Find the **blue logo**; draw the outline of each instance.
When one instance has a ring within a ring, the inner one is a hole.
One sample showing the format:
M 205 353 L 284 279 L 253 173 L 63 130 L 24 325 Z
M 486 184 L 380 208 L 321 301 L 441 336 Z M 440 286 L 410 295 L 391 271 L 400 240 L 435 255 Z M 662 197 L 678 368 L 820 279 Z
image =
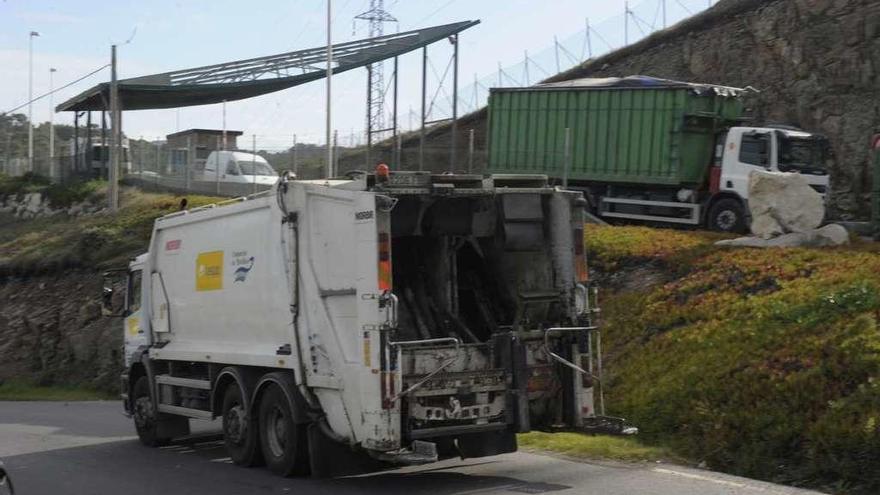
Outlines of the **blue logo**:
M 239 266 L 234 273 L 234 282 L 244 282 L 248 274 L 254 265 L 254 258 L 252 255 L 248 260 L 248 264 Z

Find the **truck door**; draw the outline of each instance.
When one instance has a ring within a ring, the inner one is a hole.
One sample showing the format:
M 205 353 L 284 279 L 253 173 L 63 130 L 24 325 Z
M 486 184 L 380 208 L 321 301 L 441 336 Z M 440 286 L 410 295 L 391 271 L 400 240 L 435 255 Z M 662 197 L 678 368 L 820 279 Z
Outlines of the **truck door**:
M 748 191 L 749 175 L 752 170 L 770 170 L 775 166 L 773 137 L 770 131 L 750 128 L 732 128 L 728 134 L 723 156 L 720 190 L 734 191 L 742 198 L 748 198 Z
M 127 288 L 125 306 L 124 331 L 124 344 L 125 364 L 127 369 L 131 364 L 131 356 L 140 347 L 148 344 L 149 323 L 142 317 L 145 295 L 143 289 L 143 267 L 139 265 L 130 269 L 127 280 Z
M 296 324 L 305 374 L 305 382 L 319 399 L 332 429 L 338 434 L 361 443 L 368 448 L 395 448 L 399 438 L 396 409 L 383 407 L 382 388 L 386 375 L 382 370 L 384 333 L 389 315 L 383 288 L 380 225 L 387 224 L 388 212 L 379 207 L 379 197 L 372 192 L 341 189 L 293 182 L 285 199 L 287 210 L 297 212 L 298 314 Z

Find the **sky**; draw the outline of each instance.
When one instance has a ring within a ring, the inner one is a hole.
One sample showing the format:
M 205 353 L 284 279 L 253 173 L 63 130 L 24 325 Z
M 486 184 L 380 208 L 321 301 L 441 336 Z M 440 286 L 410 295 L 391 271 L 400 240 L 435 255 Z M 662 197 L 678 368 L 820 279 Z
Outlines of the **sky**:
M 36 97 L 49 90 L 49 67 L 55 68 L 54 84 L 56 88 L 110 62 L 110 44 L 118 43 L 119 77 L 125 78 L 325 45 L 326 2 L 322 0 L 251 0 L 247 2 L 224 0 L 65 0 L 0 0 L 0 112 L 27 102 L 29 32 L 36 31 L 41 35 L 33 39 L 33 92 Z M 460 34 L 460 87 L 497 71 L 499 62 L 506 66 L 522 61 L 526 50 L 534 53 L 553 45 L 554 36 L 569 38 L 584 31 L 585 17 L 596 23 L 614 16 L 622 17 L 623 0 L 385 0 L 385 8 L 400 21 L 385 25 L 386 32 L 402 31 L 465 20 L 480 20 L 481 24 Z M 295 133 L 301 143 L 324 141 L 324 80 L 320 80 L 268 95 L 226 104 L 227 129 L 243 130 L 248 145 L 255 134 L 261 150 L 288 147 Z M 128 136 L 156 139 L 185 128 L 222 128 L 221 104 L 165 110 L 128 111 L 124 117 L 124 131 Z M 333 78 L 333 121 L 343 144 L 365 129 L 366 69 L 357 69 Z M 420 104 L 420 52 L 401 57 L 399 119 L 405 128 L 418 119 Z M 355 15 L 366 10 L 370 0 L 333 0 L 333 42 L 340 42 L 368 37 L 364 21 L 352 22 Z M 430 47 L 429 95 L 450 91 L 451 77 L 440 90 L 436 83 L 450 59 L 451 45 L 438 42 Z M 53 95 L 55 105 L 96 84 L 110 79 L 108 68 L 90 78 Z M 48 97 L 33 104 L 34 122 L 48 121 L 51 107 Z M 55 114 L 55 122 L 72 123 L 72 113 Z M 390 63 L 384 72 L 391 73 Z

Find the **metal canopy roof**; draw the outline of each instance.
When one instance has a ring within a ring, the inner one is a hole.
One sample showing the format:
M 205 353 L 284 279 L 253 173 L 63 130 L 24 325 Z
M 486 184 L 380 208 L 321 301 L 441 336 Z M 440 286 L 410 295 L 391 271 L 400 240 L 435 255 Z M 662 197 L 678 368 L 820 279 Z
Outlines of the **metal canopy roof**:
M 120 80 L 117 83 L 122 110 L 161 109 L 209 104 L 248 98 L 282 90 L 326 77 L 326 46 L 274 55 Z M 479 20 L 460 22 L 333 45 L 334 74 L 361 67 L 406 53 L 446 38 L 478 24 Z M 109 110 L 110 83 L 101 83 L 57 106 L 55 111 Z

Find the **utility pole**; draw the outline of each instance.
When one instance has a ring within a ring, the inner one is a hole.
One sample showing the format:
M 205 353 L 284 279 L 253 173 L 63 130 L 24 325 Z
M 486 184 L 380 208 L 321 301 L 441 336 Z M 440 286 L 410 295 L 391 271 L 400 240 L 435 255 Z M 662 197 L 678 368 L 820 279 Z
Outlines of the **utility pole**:
M 666 0 L 661 0 L 662 10 L 662 16 L 663 28 L 665 29 L 667 26 L 667 9 Z
M 333 151 L 331 146 L 332 118 L 331 107 L 332 109 L 331 101 L 332 57 L 333 59 L 332 36 L 331 26 L 332 20 L 332 0 L 327 0 L 326 25 L 327 42 L 326 53 L 326 127 L 325 131 L 326 162 L 325 166 L 327 179 L 331 177 L 333 160 Z
M 628 46 L 628 31 L 629 11 L 628 2 L 629 1 L 625 2 L 625 41 L 624 46 Z
M 592 59 L 591 35 L 591 30 L 589 22 L 589 18 L 585 18 L 585 43 L 587 51 L 588 59 Z M 582 60 L 583 58 L 583 52 L 582 54 Z
M 49 124 L 49 167 L 50 180 L 56 180 L 55 150 L 54 141 L 55 134 L 54 133 L 54 119 L 53 88 L 53 75 L 57 70 L 54 68 L 49 68 L 49 105 L 50 109 Z
M 109 209 L 111 213 L 115 213 L 118 209 L 118 185 L 119 159 L 121 148 L 121 115 L 119 102 L 117 72 L 117 47 L 115 44 L 111 46 L 111 77 L 110 100 L 111 126 L 111 136 L 109 182 L 108 190 L 109 202 Z
M 459 34 L 454 34 L 451 40 L 454 46 L 453 85 L 452 117 L 451 126 L 451 142 L 450 165 L 449 171 L 454 173 L 456 163 L 457 147 L 458 91 L 459 54 Z
M 557 73 L 561 72 L 559 56 L 559 45 L 557 36 L 554 35 L 555 60 Z
M 30 31 L 29 38 L 29 67 L 28 90 L 28 169 L 30 172 L 34 172 L 34 160 L 33 137 L 33 124 L 32 111 L 33 89 L 33 38 L 41 35 L 35 31 Z
M 372 142 L 372 134 L 385 131 L 385 105 L 384 66 L 383 61 L 368 65 L 367 70 L 368 79 L 367 84 L 368 97 L 366 126 L 367 130 L 366 136 L 368 153 Z M 397 19 L 387 12 L 384 8 L 384 0 L 370 0 L 370 6 L 368 10 L 355 16 L 354 20 L 369 21 L 369 38 L 381 37 L 384 33 L 384 22 L 397 22 Z
M 525 51 L 524 52 L 524 73 L 525 85 L 528 86 L 530 85 L 529 72 L 529 59 L 527 50 Z
M 418 171 L 422 171 L 424 168 L 425 129 L 426 115 L 427 96 L 426 92 L 427 64 L 428 59 L 427 50 L 427 44 L 422 49 L 423 54 L 422 59 L 421 101 L 420 139 Z

